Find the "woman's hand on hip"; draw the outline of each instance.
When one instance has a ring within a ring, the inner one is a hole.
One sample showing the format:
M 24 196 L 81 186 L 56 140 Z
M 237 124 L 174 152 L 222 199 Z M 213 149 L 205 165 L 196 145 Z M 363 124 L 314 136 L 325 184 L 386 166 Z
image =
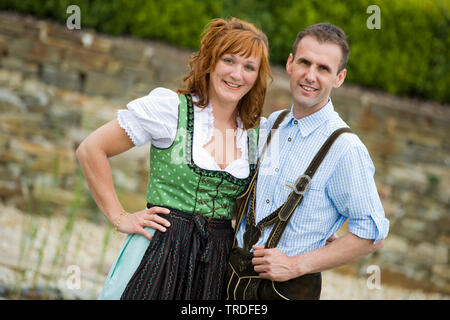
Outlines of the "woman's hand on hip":
M 126 233 L 134 233 L 144 235 L 148 240 L 152 240 L 152 236 L 149 232 L 145 230 L 145 227 L 149 227 L 162 232 L 165 232 L 170 225 L 170 222 L 157 214 L 169 214 L 170 210 L 166 208 L 156 206 L 149 209 L 141 210 L 123 217 L 121 222 L 117 229 L 121 232 Z

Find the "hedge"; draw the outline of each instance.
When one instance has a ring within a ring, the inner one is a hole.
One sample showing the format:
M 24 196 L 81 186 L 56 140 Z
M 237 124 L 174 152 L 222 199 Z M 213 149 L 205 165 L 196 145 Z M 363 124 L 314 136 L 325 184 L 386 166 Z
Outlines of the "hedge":
M 299 30 L 313 23 L 326 22 L 337 24 L 347 33 L 351 51 L 348 67 L 347 81 L 363 86 L 381 89 L 394 94 L 418 97 L 446 103 L 450 102 L 450 71 L 448 55 L 450 39 L 449 33 L 450 29 L 449 0 L 405 0 L 399 1 L 365 0 L 345 0 L 337 1 L 315 0 L 184 0 L 171 1 L 151 0 L 26 0 L 1 0 L 0 10 L 10 10 L 53 19 L 64 23 L 68 16 L 65 9 L 72 4 L 77 4 L 81 10 L 81 27 L 93 28 L 100 32 L 116 35 L 130 35 L 145 38 L 162 40 L 183 47 L 195 49 L 199 44 L 199 36 L 203 27 L 211 18 L 234 16 L 251 21 L 264 30 L 269 38 L 272 63 L 284 65 L 296 35 Z M 366 12 L 369 5 L 376 5 L 380 8 L 381 28 L 370 30 L 365 23 L 371 14 Z

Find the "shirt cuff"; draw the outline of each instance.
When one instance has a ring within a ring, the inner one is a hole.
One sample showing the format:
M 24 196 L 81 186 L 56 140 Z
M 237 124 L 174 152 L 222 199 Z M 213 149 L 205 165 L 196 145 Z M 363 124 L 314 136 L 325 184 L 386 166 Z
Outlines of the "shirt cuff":
M 384 217 L 379 214 L 372 214 L 361 219 L 355 218 L 349 220 L 348 224 L 350 232 L 359 237 L 365 239 L 369 239 L 374 240 L 373 243 L 375 244 L 381 240 L 386 238 L 388 233 L 389 227 L 389 221 Z

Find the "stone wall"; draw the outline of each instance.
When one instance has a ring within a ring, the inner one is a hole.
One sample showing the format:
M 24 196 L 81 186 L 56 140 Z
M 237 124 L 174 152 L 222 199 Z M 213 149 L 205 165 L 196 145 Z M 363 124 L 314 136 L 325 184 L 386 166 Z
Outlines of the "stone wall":
M 37 211 L 44 199 L 48 208 L 67 213 L 74 202 L 79 172 L 79 167 L 74 156 L 74 151 L 83 138 L 100 125 L 114 118 L 117 110 L 124 107 L 127 101 L 146 94 L 154 87 L 163 86 L 176 89 L 187 69 L 189 51 L 177 49 L 158 42 L 101 35 L 90 30 L 70 31 L 65 26 L 0 11 L 0 198 L 2 203 L 26 211 Z M 377 265 L 381 268 L 382 281 L 450 294 L 449 246 L 450 241 L 450 108 L 435 103 L 395 97 L 380 92 L 365 90 L 354 86 L 346 85 L 334 92 L 332 97 L 336 109 L 368 147 L 376 168 L 375 179 L 391 228 L 384 248 L 369 257 L 338 270 L 353 275 L 365 274 L 369 265 Z M 126 154 L 113 158 L 114 177 L 120 199 L 129 210 L 142 208 L 145 204 L 143 199 L 148 171 L 148 146 L 134 149 Z M 265 105 L 265 114 L 290 105 L 289 82 L 282 68 L 273 66 L 275 80 L 270 87 Z M 102 222 L 86 190 L 81 203 L 87 218 Z

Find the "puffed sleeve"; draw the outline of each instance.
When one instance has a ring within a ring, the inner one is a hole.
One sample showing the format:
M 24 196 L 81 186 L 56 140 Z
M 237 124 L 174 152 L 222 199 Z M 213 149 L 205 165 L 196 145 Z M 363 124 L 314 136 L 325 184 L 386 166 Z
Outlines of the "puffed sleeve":
M 348 224 L 350 232 L 361 238 L 374 240 L 374 243 L 387 237 L 389 226 L 389 221 L 385 218 L 385 214 L 377 190 L 373 176 L 375 171 L 373 163 L 365 146 L 361 144 L 356 146 L 351 146 L 338 163 L 336 169 L 327 184 L 327 192 L 340 214 L 348 218 L 349 220 Z
M 146 96 L 133 100 L 127 104 L 127 109 L 119 110 L 117 117 L 120 125 L 126 132 L 132 141 L 136 146 L 140 146 L 149 141 L 155 146 L 161 148 L 165 148 L 171 145 L 175 138 L 177 129 L 178 117 L 178 111 L 179 99 L 177 93 L 171 90 L 164 88 L 156 88 Z

